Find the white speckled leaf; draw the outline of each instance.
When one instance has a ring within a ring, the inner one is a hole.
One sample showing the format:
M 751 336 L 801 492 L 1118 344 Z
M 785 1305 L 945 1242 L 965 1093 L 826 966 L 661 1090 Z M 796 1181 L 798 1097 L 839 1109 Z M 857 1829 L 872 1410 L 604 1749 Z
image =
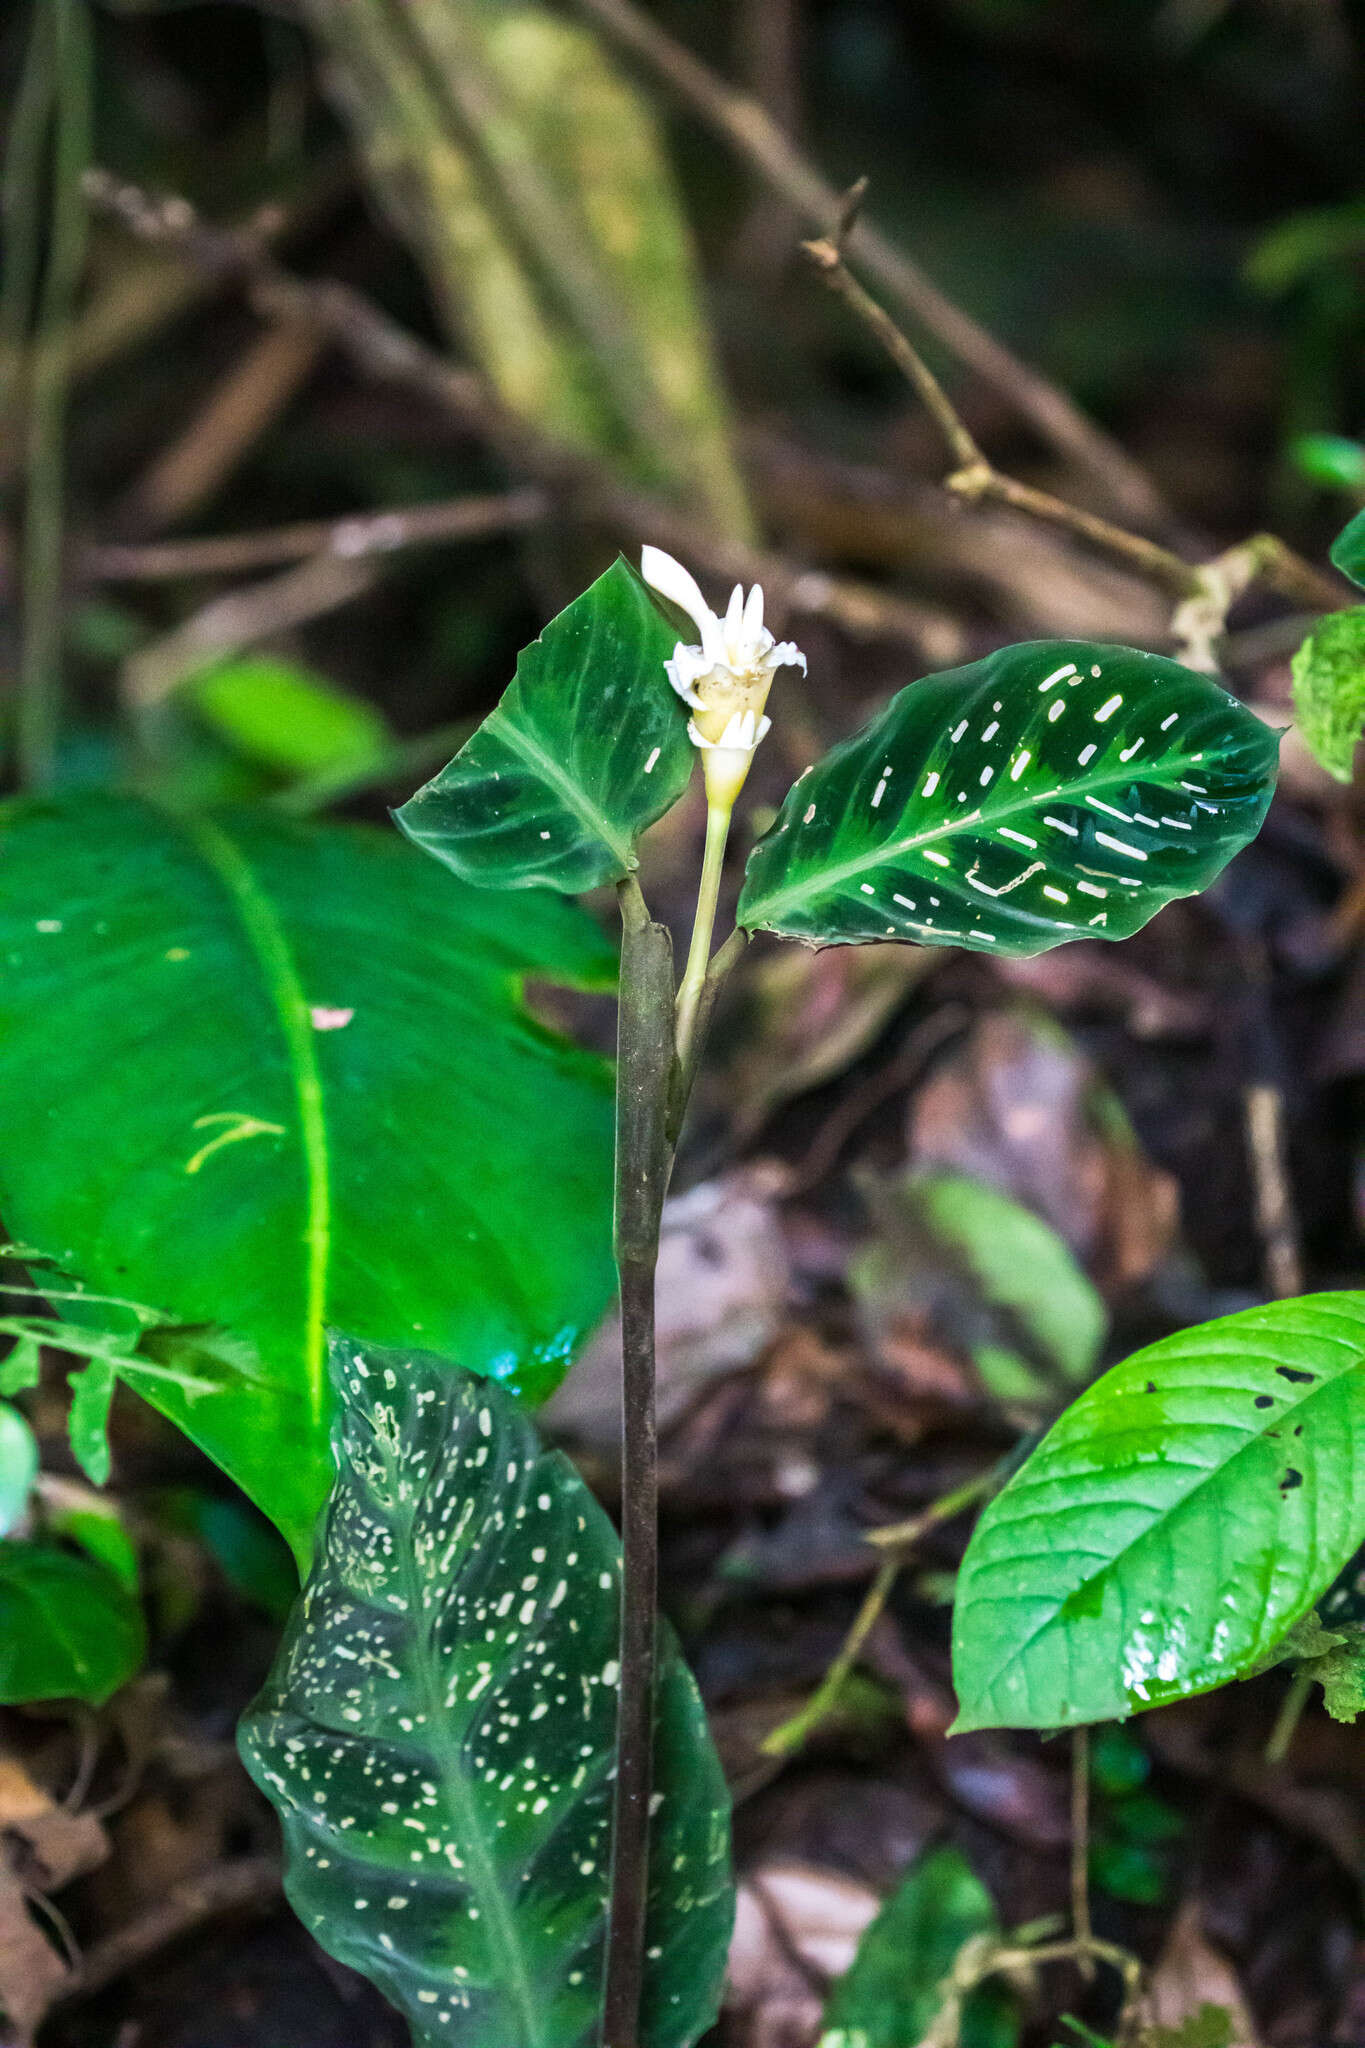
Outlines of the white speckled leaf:
M 801 777 L 750 858 L 738 911 L 740 924 L 820 944 L 896 939 L 1025 956 L 1079 937 L 1125 938 L 1167 902 L 1202 890 L 1259 828 L 1273 792 L 1278 737 L 1217 684 L 1162 657 L 1121 647 L 1051 641 L 1020 644 L 902 689 L 882 714 Z
M 998 1726 L 1052 1728 L 1107 1720 L 1219 1686 L 1254 1667 L 1312 1605 L 1365 1538 L 1365 1292 L 1317 1294 L 1235 1314 L 1161 1340 L 1114 1367 L 1074 1402 L 982 1516 L 963 1559 L 954 1612 L 954 1679 L 960 1702 L 959 1730 Z
M 420 2048 L 587 2048 L 597 2037 L 605 1923 L 617 1666 L 619 1547 L 609 1521 L 566 1459 L 541 1446 L 523 1412 L 499 1386 L 452 1372 L 447 1361 L 333 1340 L 332 1365 L 339 1402 L 336 1480 L 314 1566 L 265 1689 L 241 1725 L 246 1767 L 283 1817 L 289 1899 L 324 1948 L 377 1983 L 409 2019 Z M 659 1692 L 649 1963 L 642 2048 L 689 2048 L 715 2017 L 732 1917 L 727 1793 L 692 1678 L 668 1636 Z
M 519 658 L 514 682 L 458 755 L 394 815 L 408 837 L 468 881 L 492 887 L 546 886 L 574 894 L 617 879 L 635 867 L 634 841 L 679 799 L 691 774 L 694 749 L 687 735 L 687 713 L 664 672 L 678 638 L 631 567 L 621 559 L 553 620 Z

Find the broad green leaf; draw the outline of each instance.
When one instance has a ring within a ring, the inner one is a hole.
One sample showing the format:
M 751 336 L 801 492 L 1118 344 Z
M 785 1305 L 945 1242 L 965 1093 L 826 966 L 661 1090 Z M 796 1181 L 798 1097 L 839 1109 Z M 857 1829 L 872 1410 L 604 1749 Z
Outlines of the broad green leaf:
M 776 823 L 750 854 L 738 922 L 818 944 L 900 939 L 1026 956 L 1076 937 L 1126 938 L 1171 899 L 1201 891 L 1259 828 L 1272 794 L 1279 738 L 1218 685 L 1164 658 L 1128 649 L 1071 642 L 1032 642 L 909 686 L 875 719 L 804 775 L 788 795 Z
M 1297 436 L 1291 444 L 1290 453 L 1302 474 L 1316 484 L 1357 492 L 1365 492 L 1365 445 L 1337 434 L 1313 433 Z
M 0 1364 L 0 1395 L 12 1395 L 38 1385 L 41 1377 L 41 1356 L 38 1338 L 24 1332 L 16 1337 L 13 1346 Z
M 877 1313 L 893 1312 L 910 1297 L 943 1308 L 949 1336 L 958 1338 L 969 1351 L 988 1389 L 1002 1398 L 1038 1399 L 1083 1384 L 1094 1374 L 1108 1321 L 1103 1301 L 1063 1240 L 1040 1218 L 996 1189 L 960 1173 L 933 1169 L 884 1185 L 865 1184 L 879 1226 L 877 1238 L 858 1256 L 849 1275 L 856 1294 Z
M 279 1525 L 303 1557 L 329 1481 L 325 1326 L 333 1321 L 389 1341 L 416 1341 L 539 1398 L 553 1386 L 610 1293 L 611 1092 L 608 1068 L 537 1024 L 520 1001 L 525 975 L 604 983 L 614 957 L 595 926 L 568 904 L 528 893 L 512 918 L 496 895 L 462 887 L 391 834 L 350 827 L 308 827 L 248 814 L 190 822 L 131 797 L 17 801 L 0 811 L 0 1207 L 13 1235 L 43 1247 L 94 1294 L 135 1300 L 190 1334 L 145 1333 L 120 1376 L 186 1430 Z M 69 1320 L 107 1328 L 108 1304 L 82 1307 L 79 1296 L 64 1303 Z
M 137 1602 L 104 1567 L 53 1546 L 10 1539 L 0 1540 L 0 1705 L 71 1698 L 99 1705 L 139 1670 L 145 1650 L 144 1624 Z
M 606 1902 L 617 1669 L 619 1546 L 607 1518 L 562 1454 L 542 1449 L 524 1413 L 501 1391 L 420 1354 L 383 1352 L 336 1339 L 332 1358 L 342 1407 L 336 1437 L 337 1475 L 315 1566 L 264 1692 L 241 1725 L 246 1767 L 283 1816 L 290 1901 L 324 1948 L 377 1983 L 411 2021 L 416 2042 L 502 2048 L 584 2048 L 596 2040 Z M 727 1797 L 696 1690 L 670 1636 L 665 1637 L 658 1707 L 653 1871 L 644 2048 L 688 2048 L 714 2019 L 732 1914 Z
M 1162 1339 L 1112 1369 L 1076 1400 L 980 1519 L 963 1562 L 954 1619 L 954 1678 L 961 1706 L 957 1728 L 1072 1726 L 1113 1719 L 1244 1676 L 1310 1607 L 1365 1536 L 1365 1294 L 1331 1292 L 1246 1311 Z
M 1351 782 L 1355 750 L 1365 723 L 1365 609 L 1364 605 L 1324 617 L 1295 653 L 1292 665 L 1294 709 L 1303 738 L 1318 761 L 1341 782 Z
M 108 1572 L 126 1592 L 135 1597 L 140 1587 L 140 1568 L 137 1550 L 112 1499 L 74 1483 L 48 1480 L 43 1493 L 43 1519 L 46 1532 L 75 1544 Z M 163 1614 L 166 1607 L 163 1587 Z
M 385 719 L 371 704 L 298 664 L 268 655 L 222 659 L 187 679 L 181 690 L 200 719 L 242 756 L 278 773 L 303 774 L 341 766 L 362 766 L 380 754 L 391 739 Z
M 946 1980 L 964 1943 L 999 1932 L 993 1901 L 958 1850 L 946 1847 L 926 1854 L 916 1863 L 864 1934 L 852 1965 L 830 1995 L 818 2048 L 910 2048 L 925 2039 L 944 2002 Z M 1015 2018 L 989 1993 L 967 2001 L 958 2038 L 965 2048 L 1004 2048 L 1019 2035 Z
M 497 887 L 547 886 L 573 894 L 619 878 L 635 867 L 634 841 L 680 798 L 692 770 L 693 748 L 686 731 L 686 712 L 664 673 L 677 638 L 636 574 L 620 559 L 558 616 L 519 657 L 514 682 L 457 757 L 394 815 L 407 836 L 468 881 Z
M 1365 510 L 1361 510 L 1348 524 L 1337 538 L 1330 551 L 1330 557 L 1334 565 L 1361 588 L 1365 588 Z
M 38 1447 L 32 1429 L 18 1409 L 7 1402 L 0 1404 L 0 1537 L 6 1536 L 25 1512 L 39 1465 Z

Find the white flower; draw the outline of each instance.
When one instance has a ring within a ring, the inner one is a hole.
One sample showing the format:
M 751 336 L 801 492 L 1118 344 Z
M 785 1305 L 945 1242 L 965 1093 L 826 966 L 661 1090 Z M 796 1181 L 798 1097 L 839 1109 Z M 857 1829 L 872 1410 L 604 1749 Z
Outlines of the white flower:
M 741 585 L 736 585 L 723 618 L 708 606 L 692 574 L 664 551 L 648 545 L 642 549 L 641 570 L 645 581 L 695 622 L 700 644 L 678 643 L 665 666 L 672 687 L 694 712 L 688 730 L 695 745 L 702 750 L 709 799 L 731 805 L 747 774 L 752 754 L 772 725 L 763 711 L 775 671 L 786 664 L 807 668 L 805 655 L 791 642 L 777 643 L 763 623 L 762 587 L 754 584 L 746 601 Z

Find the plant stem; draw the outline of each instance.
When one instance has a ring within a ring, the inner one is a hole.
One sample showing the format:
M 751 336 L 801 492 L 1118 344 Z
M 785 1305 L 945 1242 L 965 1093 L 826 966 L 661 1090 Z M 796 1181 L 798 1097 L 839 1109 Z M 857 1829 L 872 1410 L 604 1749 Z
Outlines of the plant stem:
M 1082 1975 L 1089 1979 L 1094 1975 L 1093 1958 L 1089 1952 L 1093 1937 L 1090 1910 L 1089 1872 L 1090 1824 L 1090 1731 L 1088 1726 L 1079 1726 L 1072 1733 L 1071 1836 L 1070 1871 L 1073 1937 L 1083 1952 L 1080 1962 Z
M 672 947 L 668 929 L 651 921 L 638 885 L 629 876 L 619 886 L 623 933 L 618 1020 L 615 1249 L 621 1288 L 623 1385 L 621 1649 L 609 1917 L 603 2001 L 603 2048 L 636 2048 L 644 1963 L 656 1651 L 657 1534 L 657 1450 L 654 1385 L 654 1282 L 661 1212 L 672 1160 L 666 1122 L 675 1057 Z
M 695 919 L 686 967 L 677 998 L 677 1046 L 680 1062 L 687 1064 L 710 957 L 721 877 L 732 812 L 731 807 L 709 806 L 704 855 Z

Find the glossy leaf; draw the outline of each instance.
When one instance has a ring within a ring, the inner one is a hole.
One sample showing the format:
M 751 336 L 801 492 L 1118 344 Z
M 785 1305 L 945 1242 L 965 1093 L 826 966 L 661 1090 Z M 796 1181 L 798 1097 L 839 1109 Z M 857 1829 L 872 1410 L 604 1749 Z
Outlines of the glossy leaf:
M 1365 609 L 1362 605 L 1321 619 L 1295 654 L 1292 665 L 1294 709 L 1303 738 L 1318 761 L 1341 782 L 1352 781 L 1355 750 L 1365 724 Z
M 1348 524 L 1338 536 L 1330 551 L 1330 557 L 1334 565 L 1361 588 L 1365 588 L 1365 510 L 1361 510 Z
M 111 1456 L 108 1435 L 108 1422 L 116 1383 L 118 1364 L 115 1356 L 107 1354 L 91 1358 L 80 1371 L 68 1375 L 72 1398 L 68 1419 L 69 1436 L 73 1455 L 88 1479 L 96 1486 L 104 1485 L 110 1476 Z
M 338 1474 L 316 1563 L 264 1693 L 244 1720 L 240 1740 L 247 1767 L 283 1816 L 290 1902 L 326 1949 L 376 1982 L 410 2019 L 416 2042 L 504 2048 L 581 2048 L 596 2040 L 603 1957 L 617 1676 L 619 1546 L 607 1518 L 563 1455 L 541 1448 L 525 1415 L 505 1393 L 420 1354 L 383 1352 L 337 1340 L 332 1357 L 342 1404 L 336 1443 Z M 646 2048 L 687 2048 L 714 2019 L 733 1909 L 728 1864 L 728 1800 L 694 1685 L 669 1637 L 659 1693 Z
M 918 1860 L 863 1935 L 852 1966 L 830 1994 L 818 2048 L 911 2048 L 926 2038 L 944 2000 L 944 1984 L 964 1943 L 999 1931 L 992 1899 L 958 1850 L 948 1847 L 930 1852 Z M 989 1997 L 968 2002 L 957 2038 L 964 2048 L 1000 2048 L 1018 2036 L 1017 2024 Z
M 408 837 L 467 880 L 487 886 L 519 888 L 542 885 L 573 894 L 619 878 L 634 868 L 636 837 L 679 799 L 691 774 L 693 748 L 686 731 L 686 711 L 663 670 L 678 638 L 634 572 L 620 560 L 559 615 L 519 657 L 514 682 L 460 753 L 395 814 Z
M 615 957 L 595 926 L 567 904 L 528 894 L 512 919 L 497 896 L 459 886 L 389 832 L 300 826 L 248 814 L 189 822 L 130 797 L 16 801 L 0 812 L 0 1212 L 15 1235 L 44 1248 L 92 1294 L 134 1299 L 189 1334 L 145 1332 L 121 1376 L 188 1432 L 282 1528 L 302 1555 L 329 1481 L 324 1327 L 334 1320 L 386 1340 L 414 1340 L 540 1397 L 559 1380 L 579 1332 L 595 1320 L 610 1293 L 611 1096 L 609 1070 L 533 1021 L 519 999 L 523 975 L 606 983 Z M 68 1320 L 109 1329 L 110 1303 L 65 1302 Z
M 17 1408 L 6 1402 L 0 1404 L 0 1537 L 6 1536 L 25 1512 L 39 1465 L 38 1445 L 29 1424 Z
M 1112 1369 L 1078 1398 L 980 1518 L 960 1573 L 954 1620 L 954 1677 L 960 1703 L 959 1729 L 997 1726 L 1060 1727 L 1105 1720 L 1218 1686 L 1241 1675 L 1267 1654 L 1314 1602 L 1365 1536 L 1365 1293 L 1318 1294 L 1243 1312 L 1160 1340 Z
M 99 1705 L 139 1670 L 145 1651 L 145 1637 L 140 1608 L 124 1587 L 102 1566 L 53 1546 L 10 1539 L 0 1540 L 0 1705 L 70 1698 Z
M 1081 642 L 1033 642 L 1001 650 L 978 663 L 912 684 L 863 730 L 836 748 L 791 789 L 775 825 L 751 853 L 738 911 L 740 924 L 822 944 L 898 939 L 1026 956 L 1076 937 L 1125 938 L 1170 900 L 1202 890 L 1258 829 L 1272 795 L 1278 737 L 1214 682 L 1156 655 Z

